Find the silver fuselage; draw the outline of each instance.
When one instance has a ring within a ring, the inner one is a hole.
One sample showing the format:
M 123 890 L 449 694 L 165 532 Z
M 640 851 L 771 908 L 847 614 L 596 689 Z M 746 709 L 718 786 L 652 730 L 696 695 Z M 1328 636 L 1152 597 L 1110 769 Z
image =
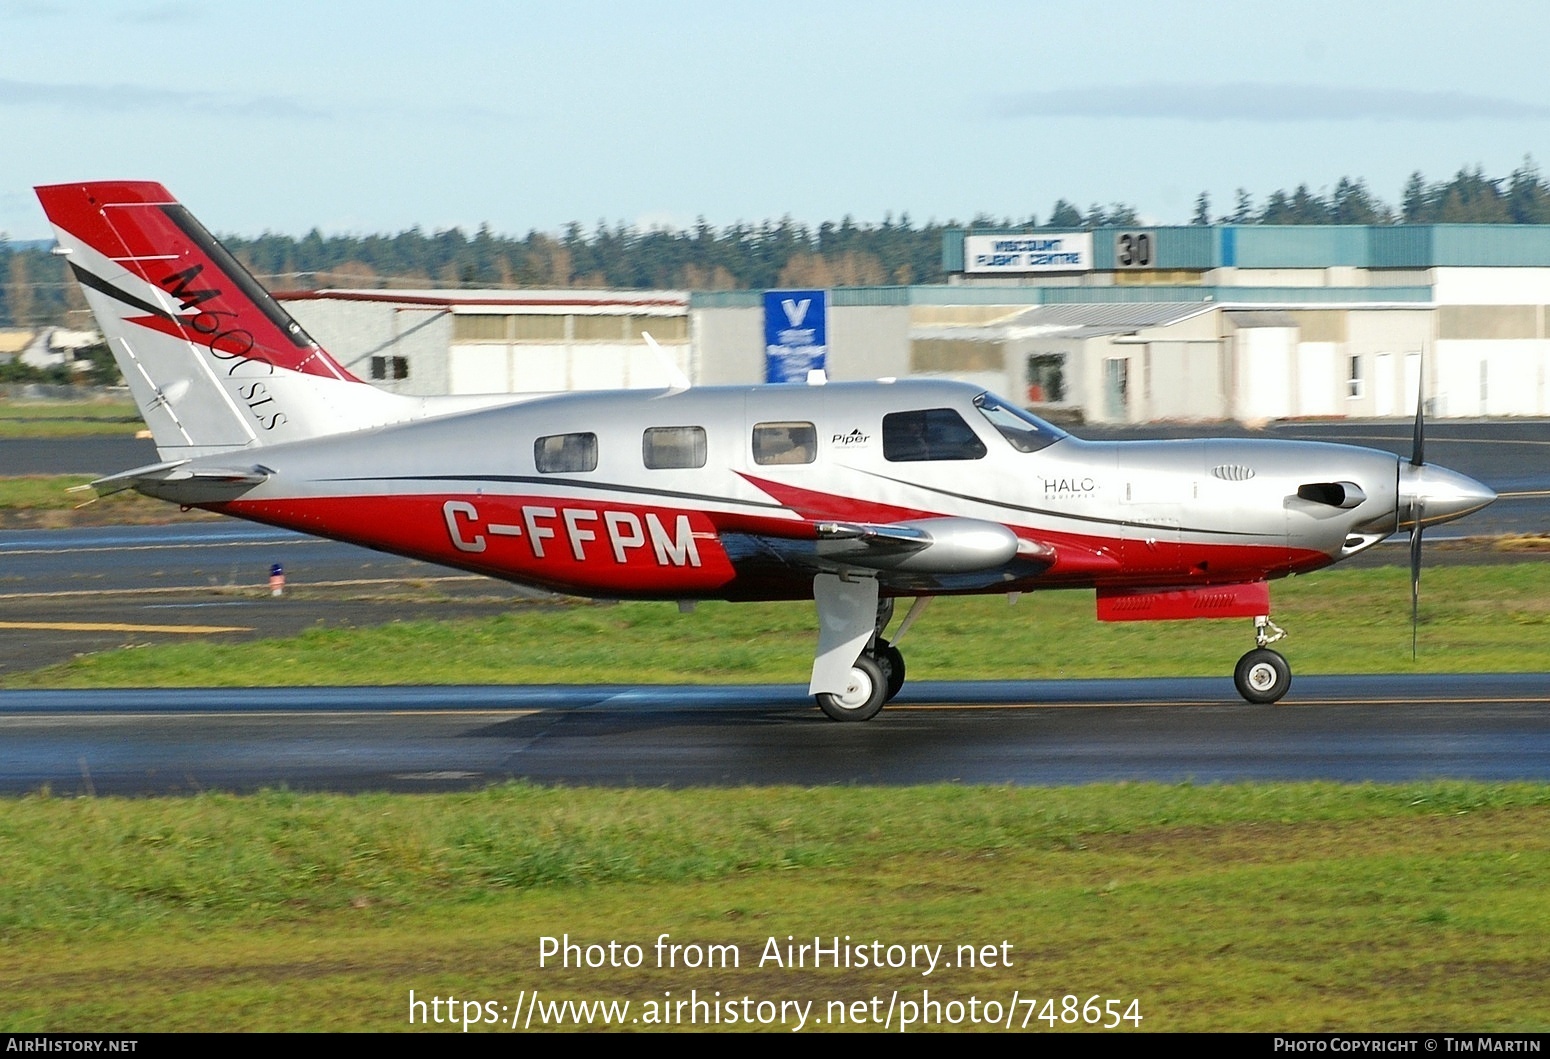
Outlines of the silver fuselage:
M 1426 466 L 1424 479 L 1389 452 L 1325 443 L 1230 439 L 1093 443 L 1064 435 L 1034 451 L 1019 451 L 975 405 L 979 389 L 950 381 L 912 381 L 562 394 L 490 409 L 254 450 L 265 477 L 212 502 L 208 484 L 139 486 L 154 495 L 551 589 L 590 595 L 677 598 L 779 598 L 810 595 L 814 570 L 877 575 L 886 593 L 1003 591 L 1103 585 L 1186 586 L 1275 578 L 1324 566 L 1373 544 L 1403 526 L 1407 495 L 1426 490 L 1428 523 L 1458 516 L 1489 502 L 1495 494 L 1458 474 Z M 848 562 L 845 547 L 824 541 L 814 527 L 909 525 L 933 521 L 944 561 L 927 570 Z M 956 413 L 982 444 L 940 457 L 916 453 L 899 460 L 885 446 L 885 416 L 944 408 Z M 954 568 L 951 537 L 978 523 L 1002 525 L 1016 535 L 1017 553 L 994 567 Z M 647 430 L 693 426 L 703 430 L 703 466 L 652 469 L 642 459 Z M 809 463 L 759 461 L 753 440 L 756 425 L 810 424 L 817 444 Z M 594 434 L 596 466 L 584 471 L 545 472 L 534 457 L 538 438 Z M 230 453 L 192 462 L 232 466 Z

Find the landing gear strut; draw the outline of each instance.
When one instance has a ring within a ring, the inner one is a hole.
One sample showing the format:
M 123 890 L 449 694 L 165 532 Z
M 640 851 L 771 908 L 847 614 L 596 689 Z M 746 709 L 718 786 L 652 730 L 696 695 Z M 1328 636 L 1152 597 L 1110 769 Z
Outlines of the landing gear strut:
M 1268 649 L 1268 645 L 1284 637 L 1286 633 L 1265 616 L 1255 617 L 1256 649 L 1249 651 L 1238 662 L 1233 676 L 1236 687 L 1243 699 L 1256 704 L 1271 704 L 1283 697 L 1289 688 L 1291 679 L 1290 667 L 1285 658 L 1278 652 Z

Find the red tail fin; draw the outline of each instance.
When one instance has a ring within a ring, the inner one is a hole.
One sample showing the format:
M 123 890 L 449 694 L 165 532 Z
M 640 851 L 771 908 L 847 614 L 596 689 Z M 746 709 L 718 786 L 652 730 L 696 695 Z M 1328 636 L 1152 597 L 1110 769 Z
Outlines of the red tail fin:
M 118 303 L 118 319 L 202 346 L 232 374 L 247 366 L 290 370 L 337 380 L 358 381 L 324 351 L 227 250 L 160 184 L 149 182 L 92 182 L 39 187 L 36 192 L 71 256 L 71 268 L 82 285 Z M 96 254 L 81 254 L 62 237 L 67 234 Z

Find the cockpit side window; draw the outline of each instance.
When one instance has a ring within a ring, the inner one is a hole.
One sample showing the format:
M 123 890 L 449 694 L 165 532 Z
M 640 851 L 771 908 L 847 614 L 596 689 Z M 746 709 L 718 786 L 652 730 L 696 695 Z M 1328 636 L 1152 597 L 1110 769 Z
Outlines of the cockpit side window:
M 885 459 L 892 462 L 910 462 L 944 460 L 969 460 L 983 458 L 987 453 L 986 446 L 957 412 L 949 407 L 890 413 L 883 417 L 883 446 Z
M 984 393 L 975 398 L 975 405 L 1005 439 L 1018 451 L 1026 453 L 1038 451 L 1067 436 L 1065 432 L 1038 418 L 1030 413 L 988 393 Z

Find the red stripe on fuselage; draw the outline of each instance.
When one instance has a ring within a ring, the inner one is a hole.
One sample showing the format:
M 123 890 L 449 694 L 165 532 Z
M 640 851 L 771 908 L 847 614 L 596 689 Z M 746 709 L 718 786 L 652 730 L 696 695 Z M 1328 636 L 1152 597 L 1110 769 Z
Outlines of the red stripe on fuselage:
M 431 494 L 239 501 L 208 506 L 225 513 L 531 585 L 588 596 L 667 598 L 720 595 L 736 575 L 706 514 L 652 506 L 567 501 L 545 496 L 494 496 L 486 494 Z
M 745 480 L 804 518 L 815 522 L 828 520 L 875 523 L 889 523 L 936 516 L 938 513 L 920 509 L 900 507 L 867 500 L 806 489 L 744 473 L 738 472 Z
M 810 598 L 813 571 L 793 565 L 788 574 L 776 574 L 766 566 L 742 577 L 722 547 L 720 532 L 762 533 L 785 538 L 812 537 L 812 523 L 546 495 L 430 494 L 243 500 L 208 506 L 220 512 L 560 592 L 603 597 L 668 598 Z M 1143 542 L 1012 527 L 1015 533 L 1054 547 L 1057 561 L 1037 578 L 1018 581 L 1017 590 L 1114 586 L 1183 587 L 1271 579 L 1329 564 L 1330 558 L 1322 553 L 1265 545 L 1179 544 L 1155 553 Z M 977 591 L 1008 591 L 1000 582 Z

